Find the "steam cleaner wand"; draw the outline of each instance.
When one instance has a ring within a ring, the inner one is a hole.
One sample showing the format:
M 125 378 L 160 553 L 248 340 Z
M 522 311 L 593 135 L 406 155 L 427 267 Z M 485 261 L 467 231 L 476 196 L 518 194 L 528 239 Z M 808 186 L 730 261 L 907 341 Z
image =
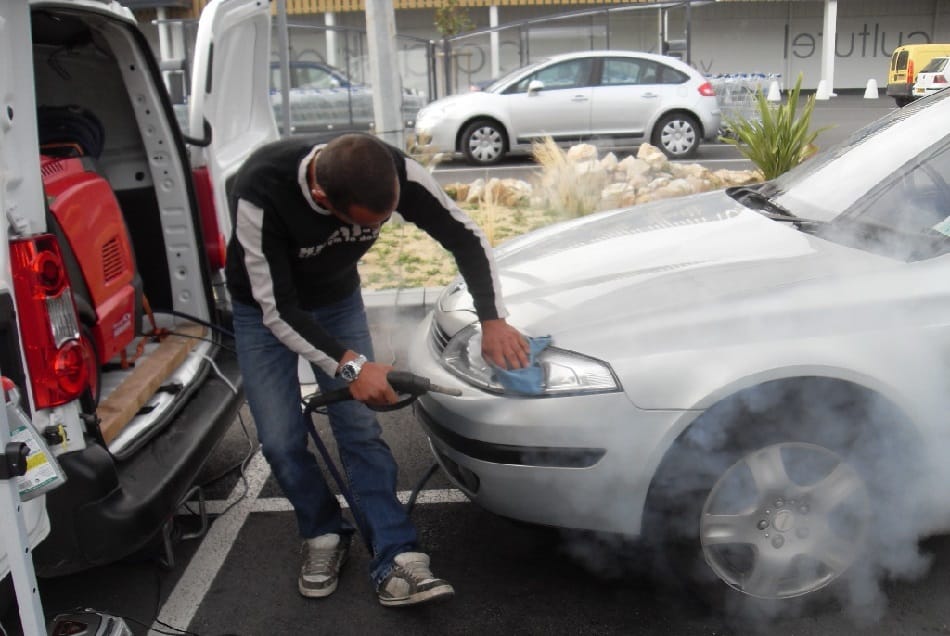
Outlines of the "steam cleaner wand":
M 425 392 L 435 392 L 453 396 L 461 396 L 460 390 L 435 384 L 428 378 L 405 371 L 394 370 L 387 373 L 387 380 L 396 392 L 404 397 L 393 404 L 380 406 L 366 405 L 377 411 L 391 411 L 405 407 Z M 372 553 L 372 542 L 369 529 L 362 516 L 362 512 L 355 504 L 355 500 L 347 484 L 315 428 L 312 424 L 308 428 L 312 439 L 325 464 L 349 506 L 355 522 L 368 550 Z M 329 404 L 354 399 L 348 386 L 326 392 L 321 392 L 305 398 L 304 416 L 308 417 L 319 408 Z M 418 492 L 439 466 L 435 462 L 413 490 L 407 503 L 407 511 L 411 512 Z

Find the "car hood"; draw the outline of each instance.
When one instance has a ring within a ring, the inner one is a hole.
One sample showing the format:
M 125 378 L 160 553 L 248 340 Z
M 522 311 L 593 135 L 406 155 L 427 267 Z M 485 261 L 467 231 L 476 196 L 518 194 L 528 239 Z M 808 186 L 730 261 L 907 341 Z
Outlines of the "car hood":
M 555 335 L 555 344 L 594 355 L 611 357 L 612 342 L 622 336 L 625 342 L 662 330 L 668 334 L 671 323 L 683 326 L 748 319 L 751 314 L 784 311 L 790 306 L 802 309 L 810 304 L 828 304 L 823 284 L 838 285 L 864 275 L 898 267 L 899 262 L 826 241 L 800 231 L 790 223 L 772 220 L 739 204 L 720 191 L 599 214 L 536 231 L 498 248 L 498 263 L 510 322 L 529 335 Z M 440 322 L 447 333 L 472 320 L 471 299 L 458 282 L 447 289 L 440 301 Z M 802 294 L 799 304 L 788 295 Z

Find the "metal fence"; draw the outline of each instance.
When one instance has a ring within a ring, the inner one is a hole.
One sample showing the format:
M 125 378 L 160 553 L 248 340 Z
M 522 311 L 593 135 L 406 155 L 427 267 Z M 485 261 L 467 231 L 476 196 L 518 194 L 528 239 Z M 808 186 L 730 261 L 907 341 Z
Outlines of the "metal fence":
M 289 89 L 291 133 L 306 133 L 333 130 L 372 130 L 374 125 L 372 87 L 366 82 L 371 73 L 365 29 L 337 26 L 318 26 L 306 24 L 288 24 L 288 57 L 291 67 L 291 83 Z M 433 97 L 434 90 L 430 83 L 435 74 L 430 65 L 434 56 L 431 42 L 421 38 L 397 35 L 397 56 L 403 88 L 401 110 L 405 126 L 412 128 L 417 111 Z M 181 58 L 163 65 L 163 71 L 181 123 L 185 121 L 190 84 L 190 72 L 197 21 L 165 21 L 165 26 L 173 25 L 182 32 L 180 37 L 189 44 Z M 279 55 L 276 50 L 272 55 L 271 82 L 271 100 L 277 121 L 281 123 L 283 109 L 280 81 Z
M 439 95 L 454 94 L 467 91 L 474 85 L 480 85 L 536 60 L 556 54 L 574 51 L 620 49 L 669 54 L 688 61 L 687 45 L 688 3 L 678 1 L 670 2 L 600 7 L 517 21 L 493 27 L 479 29 L 446 38 L 434 43 L 436 47 Z M 671 13 L 678 13 L 678 37 L 673 38 L 666 27 L 658 31 L 657 23 L 666 24 Z
M 567 51 L 606 49 L 628 49 L 671 54 L 688 60 L 687 32 L 689 2 L 679 1 L 617 6 L 576 11 L 513 22 L 495 27 L 480 29 L 435 41 L 404 35 L 396 35 L 397 60 L 403 92 L 402 113 L 407 129 L 412 127 L 419 107 L 439 97 L 469 91 L 473 84 L 483 84 L 535 60 Z M 292 73 L 289 92 L 291 133 L 346 129 L 373 129 L 372 87 L 367 84 L 371 69 L 365 29 L 294 22 L 286 25 L 289 63 L 303 69 L 309 62 L 338 68 L 350 83 L 347 87 L 301 85 Z M 179 39 L 187 44 L 181 57 L 163 64 L 163 71 L 181 121 L 185 120 L 190 82 L 189 73 L 197 24 L 193 19 L 156 21 L 159 30 L 177 29 Z M 282 119 L 283 108 L 279 86 L 279 54 L 273 53 L 271 100 L 279 123 Z M 671 38 L 663 18 L 664 29 L 657 31 L 658 16 L 667 18 L 675 13 L 680 37 Z

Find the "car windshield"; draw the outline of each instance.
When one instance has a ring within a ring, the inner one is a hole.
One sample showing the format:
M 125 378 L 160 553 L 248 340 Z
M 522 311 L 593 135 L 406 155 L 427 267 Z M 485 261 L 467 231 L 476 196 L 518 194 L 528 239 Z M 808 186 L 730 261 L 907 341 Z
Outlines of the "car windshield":
M 950 237 L 950 131 L 945 124 L 950 118 L 950 91 L 913 103 L 862 128 L 845 141 L 822 152 L 764 186 L 762 191 L 776 207 L 787 210 L 790 214 L 834 228 L 833 232 L 821 231 L 828 238 L 905 259 L 922 258 L 946 251 Z M 921 253 L 913 246 L 891 253 L 881 247 L 878 240 L 851 240 L 858 235 L 867 239 L 871 228 L 877 237 L 885 234 L 899 236 L 911 243 L 922 241 L 931 245 Z

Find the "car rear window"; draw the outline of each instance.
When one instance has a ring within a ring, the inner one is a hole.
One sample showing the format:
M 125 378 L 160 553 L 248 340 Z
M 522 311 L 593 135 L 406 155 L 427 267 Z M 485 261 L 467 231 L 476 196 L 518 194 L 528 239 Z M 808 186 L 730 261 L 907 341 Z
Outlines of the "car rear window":
M 664 65 L 660 65 L 659 83 L 664 84 L 678 84 L 685 83 L 690 78 L 687 74 L 673 68 Z
M 907 64 L 907 60 L 909 55 L 908 51 L 902 51 L 897 54 L 893 57 L 894 63 L 891 69 L 899 71 L 906 70 Z
M 938 72 L 942 71 L 945 67 L 947 63 L 950 58 L 943 57 L 939 58 L 933 58 L 927 65 L 922 68 L 920 72 L 927 72 L 931 73 Z

